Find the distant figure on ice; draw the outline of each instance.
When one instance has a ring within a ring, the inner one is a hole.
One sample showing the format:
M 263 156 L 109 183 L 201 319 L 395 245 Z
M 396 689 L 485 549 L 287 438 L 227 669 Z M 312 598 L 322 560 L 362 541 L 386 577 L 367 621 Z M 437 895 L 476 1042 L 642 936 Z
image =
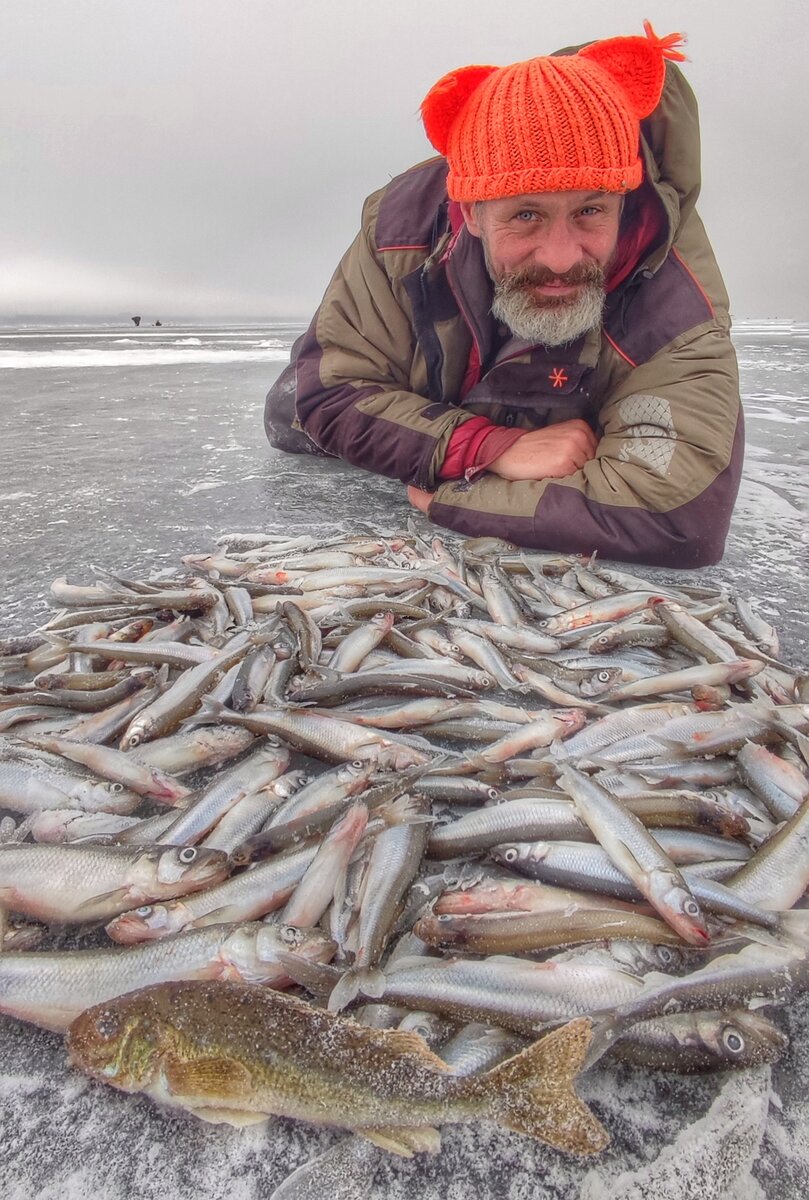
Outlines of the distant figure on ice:
M 425 130 L 440 155 L 405 172 L 367 200 L 360 233 L 340 263 L 308 331 L 293 347 L 292 362 L 268 393 L 265 423 L 270 442 L 283 450 L 334 455 L 407 484 L 409 499 L 435 522 L 465 534 L 501 536 L 521 545 L 678 567 L 697 567 L 721 559 L 742 465 L 744 431 L 725 287 L 695 206 L 700 186 L 699 127 L 695 97 L 677 65 L 680 35 L 658 38 L 646 22 L 646 36 L 613 38 L 503 67 L 469 66 L 447 74 L 430 90 L 421 108 Z
M 159 319 L 154 322 L 155 327 L 162 327 L 162 323 Z
M 141 320 L 141 316 L 132 316 L 131 319 L 135 326 L 139 327 Z

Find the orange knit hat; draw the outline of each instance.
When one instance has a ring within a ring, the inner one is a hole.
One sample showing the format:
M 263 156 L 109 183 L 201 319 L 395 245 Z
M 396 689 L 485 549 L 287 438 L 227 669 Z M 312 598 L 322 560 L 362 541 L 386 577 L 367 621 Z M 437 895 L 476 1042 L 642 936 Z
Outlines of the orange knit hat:
M 436 83 L 425 98 L 420 111 L 428 138 L 449 163 L 448 190 L 451 199 L 470 202 L 544 191 L 585 190 L 625 192 L 640 186 L 643 168 L 639 157 L 639 121 L 655 109 L 663 89 L 666 59 L 681 61 L 686 57 L 675 48 L 683 39 L 679 33 L 658 39 L 648 21 L 644 23 L 646 37 L 620 37 L 592 43 L 575 54 L 538 57 L 506 67 L 470 66 L 451 72 Z

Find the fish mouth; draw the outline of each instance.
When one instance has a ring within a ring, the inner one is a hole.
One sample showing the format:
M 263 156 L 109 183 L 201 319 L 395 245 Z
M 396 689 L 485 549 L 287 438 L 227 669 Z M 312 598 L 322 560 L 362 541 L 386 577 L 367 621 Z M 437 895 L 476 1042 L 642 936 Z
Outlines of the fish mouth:
M 747 1037 L 749 1042 L 749 1052 L 745 1059 L 746 1065 L 756 1065 L 774 1061 L 785 1051 L 790 1042 L 790 1038 L 784 1031 L 767 1021 L 759 1019 L 754 1012 L 736 1013 L 723 1030 L 723 1038 L 731 1030 L 738 1030 L 742 1035 Z
M 166 929 L 161 926 L 147 924 L 143 918 L 127 918 L 119 917 L 108 923 L 105 930 L 110 938 L 115 942 L 122 945 L 137 944 L 151 940 L 156 940 L 166 934 Z
M 66 1034 L 66 1046 L 71 1064 L 98 1078 L 109 1078 L 112 1058 L 109 1047 L 106 1043 L 107 1037 L 114 1036 L 118 1028 L 111 1014 L 101 1011 L 91 1009 L 83 1012 L 71 1023 Z M 110 1021 L 108 1034 L 103 1031 L 104 1027 L 99 1024 L 107 1019 Z
M 706 926 L 684 915 L 677 915 L 667 912 L 660 914 L 663 918 L 685 942 L 692 946 L 703 948 L 711 944 L 711 935 Z

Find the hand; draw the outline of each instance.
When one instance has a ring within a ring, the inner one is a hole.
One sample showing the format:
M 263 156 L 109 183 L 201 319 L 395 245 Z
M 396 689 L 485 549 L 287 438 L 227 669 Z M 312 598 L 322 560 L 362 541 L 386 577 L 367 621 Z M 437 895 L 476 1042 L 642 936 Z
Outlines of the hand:
M 580 419 L 573 419 L 526 433 L 488 466 L 488 470 L 505 479 L 515 481 L 565 477 L 572 474 L 595 456 L 599 440 L 588 424 Z
M 409 502 L 422 512 L 426 514 L 433 497 L 433 493 L 420 489 L 410 484 L 407 489 L 407 494 Z

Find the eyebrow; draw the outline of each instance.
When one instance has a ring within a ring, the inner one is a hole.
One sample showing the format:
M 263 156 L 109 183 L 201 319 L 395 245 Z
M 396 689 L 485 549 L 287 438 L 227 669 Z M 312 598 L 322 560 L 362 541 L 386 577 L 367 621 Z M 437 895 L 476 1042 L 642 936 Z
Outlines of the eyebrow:
M 536 199 L 536 195 L 531 193 L 518 196 L 509 197 L 503 198 L 526 206 L 535 205 L 539 206 L 542 203 Z M 583 196 L 578 203 L 582 204 L 586 204 L 595 200 L 600 200 L 614 193 L 601 190 L 588 193 Z

